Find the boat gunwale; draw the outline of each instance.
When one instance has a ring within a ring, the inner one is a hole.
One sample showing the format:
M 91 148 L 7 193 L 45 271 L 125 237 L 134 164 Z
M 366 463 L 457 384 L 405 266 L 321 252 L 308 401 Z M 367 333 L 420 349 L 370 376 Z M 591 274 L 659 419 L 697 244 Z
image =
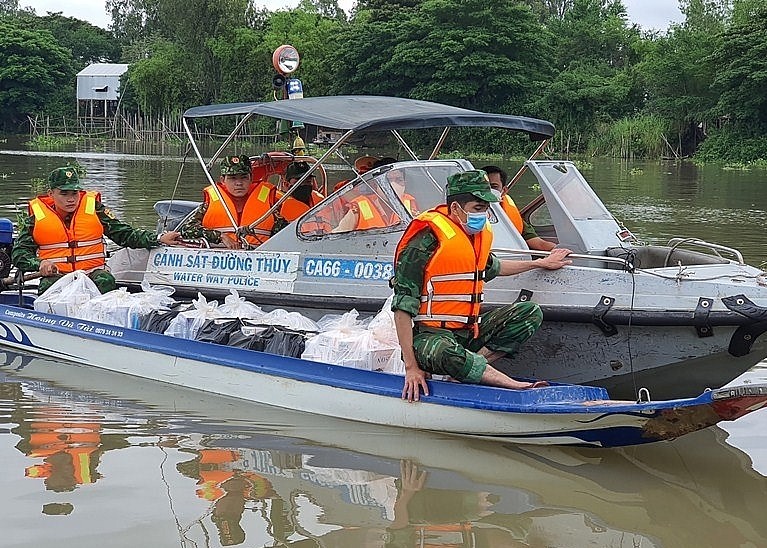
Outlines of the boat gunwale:
M 175 338 L 160 334 L 45 313 L 11 305 L 0 304 L 0 326 L 4 321 L 35 328 L 51 330 L 71 336 L 114 344 L 144 351 L 155 351 L 169 356 L 205 362 L 262 374 L 391 397 L 401 398 L 402 377 L 397 375 L 305 360 L 217 344 L 213 354 L 202 351 L 212 343 Z M 421 397 L 421 402 L 442 405 L 509 413 L 559 414 L 563 413 L 592 414 L 625 412 L 644 416 L 681 405 L 704 404 L 712 402 L 712 392 L 708 391 L 696 397 L 636 403 L 610 401 L 605 388 L 577 385 L 556 384 L 550 387 L 520 391 L 484 386 L 429 380 L 430 395 Z M 58 324 L 62 320 L 104 329 L 122 331 L 124 336 L 117 338 L 109 334 L 84 331 Z M 587 398 L 607 402 L 603 404 L 582 405 Z M 256 352 L 261 362 L 253 364 L 246 359 Z M 581 395 L 579 400 L 566 399 L 568 394 Z M 28 314 L 34 315 L 37 319 L 29 319 Z M 35 349 L 24 344 L 31 352 Z

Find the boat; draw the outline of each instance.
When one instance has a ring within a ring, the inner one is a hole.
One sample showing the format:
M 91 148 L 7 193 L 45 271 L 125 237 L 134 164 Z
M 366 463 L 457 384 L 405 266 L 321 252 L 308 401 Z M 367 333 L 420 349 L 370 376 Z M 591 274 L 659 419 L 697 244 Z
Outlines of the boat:
M 414 404 L 402 400 L 403 377 L 389 373 L 330 364 L 110 325 L 29 309 L 29 300 L 19 305 L 17 293 L 0 293 L 0 346 L 220 395 L 312 414 L 367 423 L 523 444 L 613 447 L 672 439 L 726 421 L 736 419 L 767 405 L 767 385 L 753 384 L 708 390 L 694 398 L 649 401 L 646 394 L 641 401 L 611 400 L 605 388 L 561 383 L 529 390 L 512 390 L 438 380 L 429 380 L 429 394 Z
M 506 373 L 575 384 L 590 384 L 607 388 L 613 397 L 636 398 L 639 387 L 647 389 L 655 399 L 689 397 L 725 384 L 767 357 L 767 273 L 745 263 L 740 251 L 697 239 L 675 237 L 666 246 L 641 244 L 608 210 L 572 161 L 538 159 L 534 153 L 521 170 L 533 175 L 542 194 L 520 210 L 541 236 L 573 251 L 573 265 L 554 272 L 537 270 L 494 280 L 485 287 L 485 305 L 491 307 L 533 299 L 544 311 L 544 324 L 511 361 L 498 365 Z M 411 158 L 354 175 L 350 181 L 256 249 L 232 252 L 220 249 L 118 250 L 108 262 L 120 284 L 137 287 L 144 281 L 175 286 L 179 294 L 220 296 L 235 288 L 258 304 L 295 307 L 307 314 L 355 309 L 365 314 L 378 310 L 388 296 L 394 250 L 412 215 L 387 181 L 386 174 L 395 169 L 404 172 L 408 190 L 422 211 L 442 202 L 446 176 L 475 167 L 466 159 L 436 159 L 449 129 L 471 127 L 499 128 L 528 135 L 534 141 L 544 141 L 554 134 L 554 126 L 546 121 L 510 115 L 484 113 L 429 102 L 390 97 L 338 96 L 281 101 L 200 106 L 187 110 L 182 119 L 193 148 L 211 183 L 210 167 L 251 118 L 301 119 L 305 123 L 344 132 L 316 162 L 332 173 L 340 168 L 335 157 L 349 140 L 374 132 L 390 132 Z M 373 192 L 391 213 L 388 226 L 363 230 L 317 232 L 317 217 L 345 209 L 350 198 Z M 238 126 L 211 159 L 203 159 L 191 128 L 202 117 L 237 116 Z M 502 258 L 529 259 L 546 254 L 530 249 L 502 212 L 493 205 L 494 252 Z M 159 201 L 158 231 L 182 226 L 197 202 Z M 427 158 L 420 158 L 399 133 L 405 130 L 424 131 L 443 129 Z
M 748 455 L 726 444 L 724 431 L 715 427 L 667 443 L 617 450 L 515 446 L 417 431 L 362 424 L 260 406 L 82 366 L 10 351 L 0 353 L 0 384 L 39 424 L 46 417 L 37 407 L 52 409 L 50 422 L 68 422 L 67 434 L 73 432 L 72 423 L 92 424 L 97 416 L 113 441 L 99 445 L 101 472 L 105 474 L 135 448 L 114 438 L 130 437 L 148 453 L 160 447 L 169 464 L 163 468 L 152 464 L 134 472 L 143 482 L 130 491 L 143 498 L 144 523 L 160 522 L 169 511 L 165 488 L 158 495 L 155 485 L 170 486 L 173 513 L 170 526 L 180 523 L 186 542 L 204 543 L 210 528 L 210 507 L 216 506 L 214 489 L 204 489 L 212 478 L 223 482 L 232 469 L 267 480 L 271 488 L 264 502 L 284 500 L 303 533 L 315 533 L 315 540 L 331 545 L 327 524 L 351 528 L 381 523 L 382 507 L 370 486 L 399 479 L 401 462 L 415 463 L 428 477 L 425 488 L 435 493 L 494 493 L 495 502 L 489 509 L 498 519 L 467 516 L 461 503 L 447 498 L 444 507 L 462 522 L 470 521 L 475 528 L 524 522 L 527 542 L 548 546 L 579 546 L 758 545 L 767 533 L 767 526 L 760 516 L 767 480 L 751 468 Z M 267 526 L 248 513 L 235 516 L 251 541 Z M 322 535 L 315 527 L 316 512 L 299 512 L 302 507 L 299 492 L 322 509 Z M 7 477 L 24 475 L 23 467 L 36 462 L 31 457 L 27 462 L 9 461 Z M 39 515 L 39 506 L 28 496 L 18 505 Z M 209 505 L 193 505 L 197 495 L 211 493 Z M 178 475 L 202 480 L 202 484 L 176 481 Z M 15 415 L 12 421 L 31 428 L 33 423 Z M 663 518 L 671 508 L 676 513 L 673 521 Z M 21 390 L 11 390 L 13 383 L 21 383 Z M 19 436 L 31 435 L 14 427 Z M 188 463 L 174 468 L 173 462 Z

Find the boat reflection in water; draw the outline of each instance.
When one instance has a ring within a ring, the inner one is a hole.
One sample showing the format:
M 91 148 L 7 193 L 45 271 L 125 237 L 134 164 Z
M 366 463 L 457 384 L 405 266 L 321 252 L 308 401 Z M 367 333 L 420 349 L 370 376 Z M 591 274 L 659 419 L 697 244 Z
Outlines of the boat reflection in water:
M 0 354 L 0 415 L 9 428 L 0 437 L 0 455 L 17 454 L 4 460 L 7 508 L 0 515 L 0 526 L 9 547 L 55 542 L 57 547 L 92 545 L 94 538 L 110 546 L 216 546 L 431 547 L 597 546 L 628 547 L 677 546 L 761 546 L 767 536 L 767 524 L 762 515 L 767 493 L 767 480 L 753 470 L 747 454 L 726 444 L 726 433 L 716 427 L 669 442 L 618 450 L 511 446 L 421 432 L 357 424 L 264 407 L 97 370 L 24 355 Z

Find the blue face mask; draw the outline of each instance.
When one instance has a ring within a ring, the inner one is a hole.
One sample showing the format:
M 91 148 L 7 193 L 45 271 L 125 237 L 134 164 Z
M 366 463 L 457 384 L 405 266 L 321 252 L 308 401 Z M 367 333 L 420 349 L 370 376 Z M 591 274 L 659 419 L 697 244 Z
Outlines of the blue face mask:
M 469 234 L 476 234 L 480 232 L 484 229 L 486 224 L 488 220 L 488 212 L 472 213 L 463 211 L 467 216 L 467 220 L 465 225 L 466 232 Z

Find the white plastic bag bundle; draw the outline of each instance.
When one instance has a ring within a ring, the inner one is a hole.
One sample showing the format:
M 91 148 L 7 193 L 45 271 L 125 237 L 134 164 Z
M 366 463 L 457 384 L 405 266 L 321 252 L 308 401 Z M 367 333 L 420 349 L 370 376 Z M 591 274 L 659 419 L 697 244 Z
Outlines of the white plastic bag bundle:
M 85 319 L 115 326 L 126 327 L 131 327 L 131 322 L 130 312 L 135 300 L 132 294 L 128 293 L 127 288 L 120 288 L 92 298 L 80 317 Z
M 148 282 L 144 281 L 141 285 L 142 291 L 138 293 L 132 294 L 134 299 L 129 313 L 130 323 L 127 327 L 135 329 L 139 329 L 144 319 L 155 311 L 167 311 L 175 301 L 172 296 L 175 291 L 174 287 L 158 285 L 152 287 Z
M 230 294 L 225 297 L 224 303 L 219 306 L 219 311 L 223 317 L 230 318 L 235 318 L 257 320 L 261 319 L 265 314 L 263 310 L 258 306 L 248 301 L 244 297 L 240 297 L 238 292 L 234 289 L 230 289 Z
M 169 306 L 174 302 L 170 295 L 174 292 L 173 288 L 165 286 L 152 287 L 146 282 L 142 284 L 142 292 L 136 293 L 129 293 L 126 288 L 121 288 L 93 298 L 84 312 L 82 318 L 106 324 L 128 328 L 139 329 L 142 319 L 154 311 L 160 311 L 169 310 Z
M 393 300 L 393 295 L 390 295 L 384 303 L 381 309 L 378 313 L 370 322 L 368 328 L 372 335 L 376 343 L 380 349 L 391 349 L 392 353 L 387 361 L 381 365 L 380 371 L 404 376 L 405 372 L 404 363 L 401 357 L 401 349 L 399 345 L 394 318 L 394 314 L 391 309 L 391 305 Z
M 37 297 L 34 303 L 34 309 L 41 312 L 50 313 L 76 318 L 82 318 L 87 308 L 87 303 L 94 297 L 100 296 L 100 292 L 95 284 L 84 271 L 79 270 L 66 274 L 49 287 L 41 296 Z
M 307 339 L 301 358 L 309 360 L 362 369 L 375 370 L 373 353 L 371 346 L 374 342 L 372 335 L 369 331 L 362 329 L 338 329 L 320 333 Z
M 391 306 L 393 299 L 393 294 L 385 302 L 381 309 L 368 325 L 368 329 L 370 330 L 374 337 L 381 345 L 399 348 L 399 342 L 397 337 L 393 311 L 391 310 Z
M 296 331 L 313 332 L 317 332 L 320 330 L 318 324 L 297 312 L 289 312 L 283 309 L 275 309 L 263 315 L 257 322 L 266 325 L 282 326 Z
M 383 329 L 393 329 L 393 313 L 390 318 L 380 314 L 371 321 L 358 321 L 358 311 L 353 309 L 342 315 L 329 315 L 322 318 L 318 323 L 321 329 L 319 334 L 308 339 L 302 358 L 310 360 L 369 370 L 384 370 L 388 367 L 394 369 L 394 365 L 389 366 L 393 355 L 399 355 L 399 347 L 396 340 L 396 331 L 393 335 L 395 342 L 391 342 L 391 334 L 383 335 Z M 391 306 L 390 299 L 387 306 Z
M 218 310 L 218 301 L 207 301 L 203 295 L 198 292 L 198 298 L 192 301 L 193 307 L 189 310 L 179 313 L 170 323 L 164 333 L 166 335 L 187 339 L 194 339 L 202 326 L 207 320 L 212 319 L 220 318 L 221 315 Z
M 353 309 L 341 315 L 335 314 L 328 314 L 323 316 L 317 323 L 320 332 L 323 332 L 337 330 L 349 331 L 355 329 L 364 328 L 364 322 L 359 321 L 359 312 L 355 309 Z

